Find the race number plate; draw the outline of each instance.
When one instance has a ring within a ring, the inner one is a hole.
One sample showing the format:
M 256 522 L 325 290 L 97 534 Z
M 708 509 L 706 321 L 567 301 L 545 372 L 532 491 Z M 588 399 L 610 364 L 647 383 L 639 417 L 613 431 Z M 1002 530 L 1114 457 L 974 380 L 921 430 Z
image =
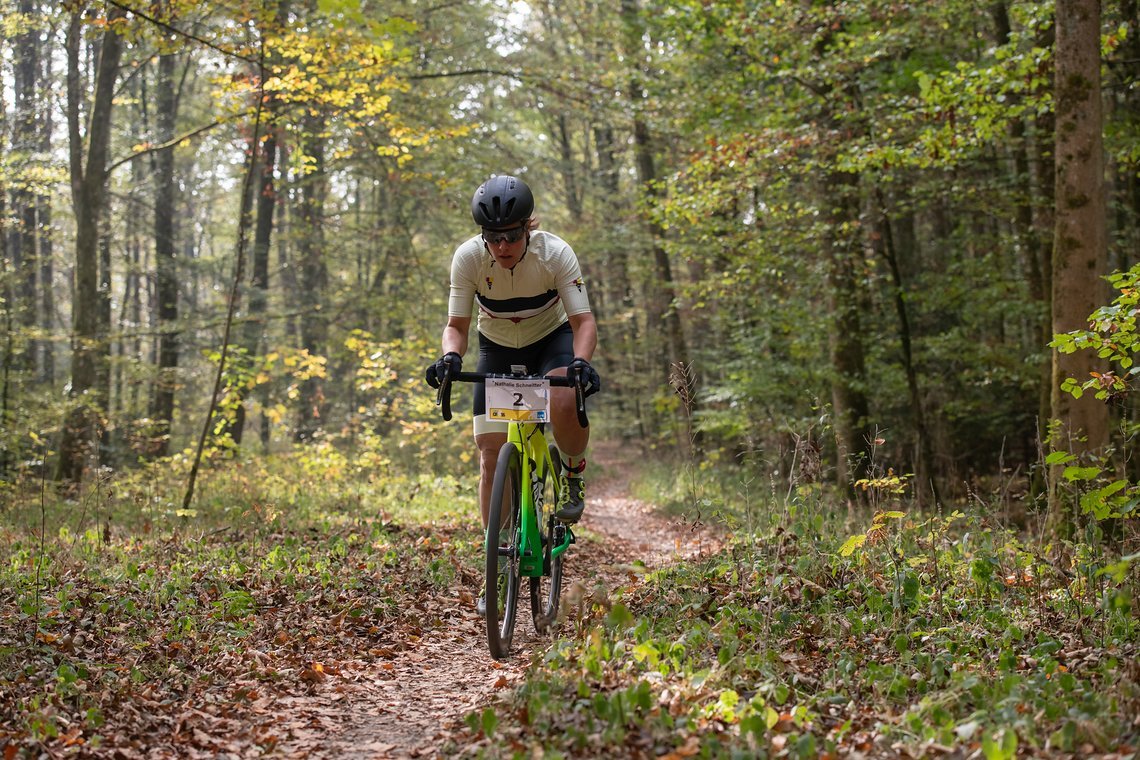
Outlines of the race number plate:
M 549 382 L 541 378 L 524 379 L 488 378 L 485 383 L 487 410 L 487 420 L 495 421 L 541 423 L 548 422 L 550 402 Z

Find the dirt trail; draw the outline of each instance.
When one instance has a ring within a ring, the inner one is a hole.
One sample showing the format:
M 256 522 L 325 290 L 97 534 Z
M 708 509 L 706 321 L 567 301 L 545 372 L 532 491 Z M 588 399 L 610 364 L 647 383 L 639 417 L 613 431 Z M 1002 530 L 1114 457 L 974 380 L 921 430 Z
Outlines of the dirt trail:
M 520 607 L 511 658 L 504 662 L 493 661 L 488 652 L 483 620 L 476 615 L 470 590 L 453 590 L 454 599 L 443 600 L 446 624 L 430 628 L 392 659 L 330 680 L 312 695 L 284 701 L 288 716 L 278 728 L 290 738 L 278 745 L 272 756 L 286 757 L 395 759 L 444 757 L 448 755 L 447 741 L 467 714 L 492 701 L 499 692 L 521 682 L 534 653 L 551 642 L 550 635 L 536 636 L 525 596 Z M 590 481 L 587 511 L 577 531 L 579 539 L 566 563 L 567 586 L 576 581 L 590 589 L 601 582 L 608 590 L 630 583 L 629 564 L 639 559 L 651 568 L 709 549 L 708 536 L 699 537 L 686 527 L 656 515 L 651 506 L 631 497 L 621 475 L 631 463 L 619 461 L 616 451 L 602 445 L 592 452 L 602 466 L 590 469 L 604 475 Z M 573 591 L 564 588 L 564 601 Z

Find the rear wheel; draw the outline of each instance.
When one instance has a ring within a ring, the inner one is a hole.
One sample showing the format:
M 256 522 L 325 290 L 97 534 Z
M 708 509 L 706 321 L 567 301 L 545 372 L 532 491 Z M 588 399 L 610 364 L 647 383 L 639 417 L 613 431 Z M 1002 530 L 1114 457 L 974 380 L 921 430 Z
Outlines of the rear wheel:
M 530 591 L 532 615 L 536 631 L 541 633 L 549 630 L 557 619 L 562 581 L 562 556 L 552 557 L 552 548 L 563 540 L 565 528 L 553 518 L 558 506 L 556 482 L 561 470 L 559 453 L 555 445 L 550 444 L 552 470 L 546 474 L 543 485 L 543 505 L 537 517 L 538 527 L 544 553 L 544 576 L 530 578 Z
M 488 534 L 485 547 L 486 561 L 486 618 L 488 642 L 491 654 L 497 660 L 508 656 L 516 620 L 520 582 L 518 548 L 518 534 L 520 527 L 520 455 L 514 445 L 508 442 L 500 450 L 492 488 L 488 520 Z

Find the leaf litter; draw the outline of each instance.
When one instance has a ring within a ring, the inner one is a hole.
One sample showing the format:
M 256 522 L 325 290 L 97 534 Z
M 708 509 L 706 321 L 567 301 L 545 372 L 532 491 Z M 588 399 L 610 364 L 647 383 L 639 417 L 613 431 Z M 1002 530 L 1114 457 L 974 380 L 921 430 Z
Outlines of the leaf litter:
M 196 757 L 718 757 L 1132 757 L 1140 735 L 1140 659 L 1132 616 L 1110 618 L 1087 603 L 1071 574 L 1028 565 L 1018 544 L 963 542 L 926 533 L 908 565 L 895 539 L 885 535 L 845 556 L 837 552 L 844 535 L 809 535 L 782 523 L 751 545 L 718 542 L 712 529 L 670 522 L 627 494 L 621 464 L 591 486 L 591 504 L 567 561 L 562 623 L 556 635 L 534 633 L 524 601 L 511 659 L 491 660 L 473 600 L 480 585 L 480 547 L 469 525 L 408 526 L 356 518 L 305 529 L 249 529 L 166 540 L 92 537 L 40 547 L 25 537 L 1 534 L 9 559 L 0 600 L 0 746 L 3 756 Z
M 511 659 L 498 663 L 488 655 L 483 621 L 474 614 L 481 549 L 468 525 L 401 526 L 380 519 L 293 530 L 233 529 L 207 536 L 186 534 L 164 539 L 93 537 L 43 546 L 9 531 L 0 536 L 17 570 L 0 593 L 0 755 L 4 757 L 79 755 L 116 758 L 315 757 L 441 757 L 472 749 L 465 719 L 524 682 L 531 661 L 551 645 L 551 634 L 536 635 L 523 599 Z M 631 561 L 675 555 L 687 538 L 648 509 L 599 481 L 577 545 L 566 561 L 565 632 L 576 614 L 645 571 Z

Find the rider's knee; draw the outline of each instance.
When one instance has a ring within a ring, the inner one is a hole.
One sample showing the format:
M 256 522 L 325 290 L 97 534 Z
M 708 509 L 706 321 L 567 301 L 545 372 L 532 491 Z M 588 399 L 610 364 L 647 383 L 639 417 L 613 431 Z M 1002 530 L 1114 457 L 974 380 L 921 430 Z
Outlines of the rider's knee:
M 496 465 L 501 444 L 495 445 L 489 441 L 479 441 L 479 454 L 481 467 L 485 471 L 493 471 Z

